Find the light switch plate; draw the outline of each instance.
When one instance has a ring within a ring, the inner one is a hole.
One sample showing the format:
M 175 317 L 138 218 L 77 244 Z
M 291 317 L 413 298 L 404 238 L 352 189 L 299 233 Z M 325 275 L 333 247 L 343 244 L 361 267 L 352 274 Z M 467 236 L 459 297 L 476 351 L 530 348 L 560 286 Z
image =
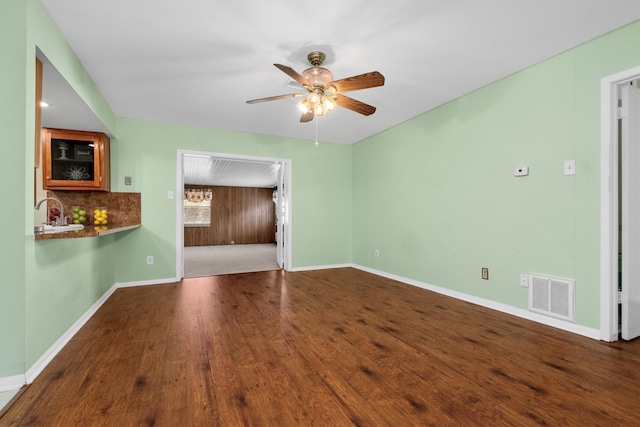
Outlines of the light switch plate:
M 564 163 L 564 175 L 575 175 L 575 170 L 576 166 L 575 164 L 575 160 L 565 160 Z
M 514 169 L 514 176 L 527 176 L 529 172 L 529 170 L 528 166 L 519 166 Z

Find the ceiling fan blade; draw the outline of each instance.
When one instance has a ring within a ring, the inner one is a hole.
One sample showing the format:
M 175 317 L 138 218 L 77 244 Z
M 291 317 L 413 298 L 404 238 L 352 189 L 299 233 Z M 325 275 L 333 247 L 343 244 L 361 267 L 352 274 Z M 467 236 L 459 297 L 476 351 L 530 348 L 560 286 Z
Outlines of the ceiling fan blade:
M 366 116 L 373 114 L 377 108 L 372 106 L 343 95 L 338 94 L 336 98 L 336 104 L 340 106 L 351 110 Z
M 346 78 L 334 81 L 327 84 L 328 87 L 332 85 L 337 88 L 337 92 L 341 93 L 368 88 L 377 87 L 384 85 L 385 79 L 383 75 L 377 71 L 371 72 Z
M 311 84 L 300 74 L 291 68 L 287 66 L 279 64 L 273 64 L 275 66 L 308 90 L 313 88 Z
M 308 113 L 303 113 L 300 119 L 300 123 L 301 121 L 302 123 L 311 121 L 314 117 L 314 113 L 311 111 L 306 112 Z
M 267 101 L 271 101 L 290 98 L 305 96 L 304 94 L 300 93 L 291 93 L 293 94 L 288 94 L 269 97 L 250 100 L 246 101 L 247 104 L 253 104 Z

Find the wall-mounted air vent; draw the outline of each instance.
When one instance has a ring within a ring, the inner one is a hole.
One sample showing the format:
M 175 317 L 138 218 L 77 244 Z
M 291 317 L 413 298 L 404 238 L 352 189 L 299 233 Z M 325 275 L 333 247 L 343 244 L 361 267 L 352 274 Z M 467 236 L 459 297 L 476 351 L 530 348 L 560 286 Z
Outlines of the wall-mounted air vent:
M 543 314 L 560 319 L 573 322 L 575 318 L 574 310 L 575 292 L 575 282 L 571 280 L 552 277 L 535 274 L 529 274 L 529 308 L 531 311 Z

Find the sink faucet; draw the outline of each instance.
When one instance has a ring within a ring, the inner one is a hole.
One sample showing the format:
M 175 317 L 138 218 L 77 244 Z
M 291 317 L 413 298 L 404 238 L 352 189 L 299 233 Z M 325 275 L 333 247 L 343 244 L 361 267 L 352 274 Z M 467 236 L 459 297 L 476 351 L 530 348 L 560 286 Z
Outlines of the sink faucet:
M 60 208 L 60 215 L 58 219 L 54 221 L 54 225 L 67 225 L 67 221 L 65 216 L 64 215 L 64 207 L 62 202 L 58 199 L 54 197 L 47 197 L 39 201 L 35 206 L 35 210 L 39 210 L 40 207 L 42 203 L 43 203 L 47 200 L 53 200 L 57 202 L 59 204 Z

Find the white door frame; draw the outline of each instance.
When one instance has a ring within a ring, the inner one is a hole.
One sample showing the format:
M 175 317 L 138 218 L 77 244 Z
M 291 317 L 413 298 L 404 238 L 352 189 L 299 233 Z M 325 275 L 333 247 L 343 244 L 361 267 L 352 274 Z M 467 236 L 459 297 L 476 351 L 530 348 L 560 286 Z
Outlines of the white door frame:
M 291 208 L 292 188 L 292 159 L 286 159 L 261 157 L 223 153 L 207 152 L 187 150 L 177 150 L 176 173 L 176 189 L 175 193 L 176 219 L 176 281 L 181 280 L 184 276 L 184 242 L 183 209 L 182 198 L 184 183 L 183 161 L 185 155 L 212 157 L 226 160 L 267 162 L 280 163 L 284 169 L 284 181 L 288 190 L 284 193 L 285 203 L 284 228 L 286 231 L 284 234 L 284 268 L 287 272 L 292 270 L 292 212 Z
M 618 178 L 618 116 L 619 86 L 640 78 L 640 65 L 601 79 L 601 207 L 600 246 L 600 339 L 609 342 L 618 340 L 618 243 L 619 237 L 618 229 L 619 225 L 618 190 L 620 184 Z

